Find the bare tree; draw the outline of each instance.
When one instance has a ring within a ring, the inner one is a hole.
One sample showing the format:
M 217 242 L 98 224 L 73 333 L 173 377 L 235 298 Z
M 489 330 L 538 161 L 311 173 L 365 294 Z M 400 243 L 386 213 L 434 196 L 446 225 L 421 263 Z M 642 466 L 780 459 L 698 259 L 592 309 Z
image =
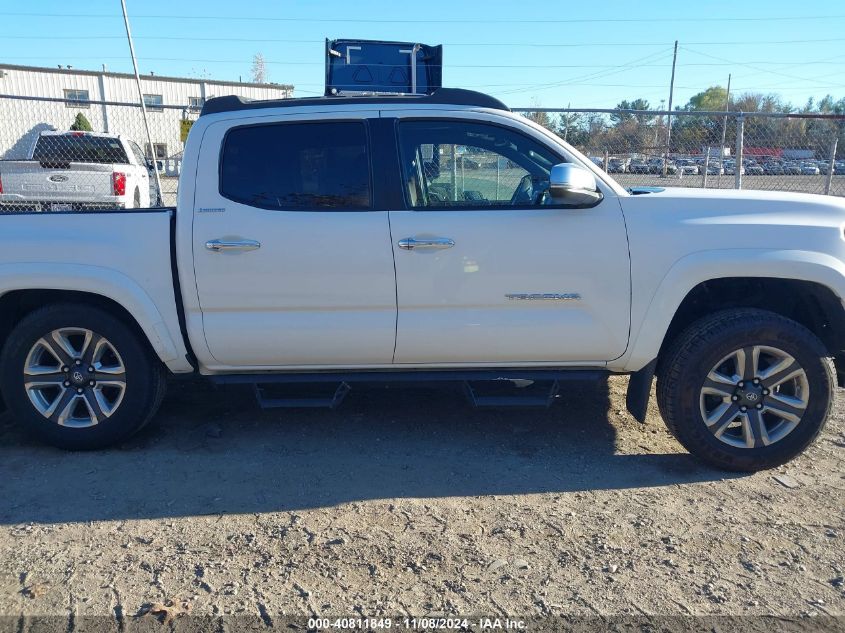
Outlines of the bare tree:
M 252 67 L 252 81 L 255 83 L 267 83 L 267 78 L 266 63 L 263 54 L 259 52 L 254 55 Z

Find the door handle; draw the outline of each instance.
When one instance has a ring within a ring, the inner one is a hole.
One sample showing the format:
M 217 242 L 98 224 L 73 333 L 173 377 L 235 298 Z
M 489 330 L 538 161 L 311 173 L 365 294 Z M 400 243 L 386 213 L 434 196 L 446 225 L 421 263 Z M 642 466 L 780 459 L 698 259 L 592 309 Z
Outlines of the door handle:
M 402 250 L 429 249 L 445 249 L 453 247 L 455 243 L 453 239 L 439 237 L 418 239 L 410 237 L 399 240 L 398 245 Z
M 251 251 L 260 248 L 261 244 L 255 240 L 228 240 L 214 239 L 206 242 L 205 246 L 209 250 L 216 252 L 223 251 Z

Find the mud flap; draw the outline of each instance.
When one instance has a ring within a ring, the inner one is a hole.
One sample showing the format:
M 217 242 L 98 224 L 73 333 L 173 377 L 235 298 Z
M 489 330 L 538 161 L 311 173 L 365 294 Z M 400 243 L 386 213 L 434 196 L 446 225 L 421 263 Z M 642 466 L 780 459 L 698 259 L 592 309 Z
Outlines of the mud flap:
M 837 386 L 841 388 L 845 387 L 845 352 L 840 352 L 835 355 L 833 359 L 836 372 Z
M 650 397 L 651 387 L 656 369 L 657 359 L 654 359 L 643 368 L 631 374 L 626 395 L 626 407 L 629 412 L 635 419 L 641 423 L 645 422 L 648 403 Z

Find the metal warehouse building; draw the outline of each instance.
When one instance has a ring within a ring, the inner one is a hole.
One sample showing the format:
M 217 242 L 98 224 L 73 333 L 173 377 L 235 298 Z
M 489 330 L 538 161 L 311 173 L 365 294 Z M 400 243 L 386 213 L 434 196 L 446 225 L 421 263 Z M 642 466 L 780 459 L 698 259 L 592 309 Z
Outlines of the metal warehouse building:
M 102 71 L 91 71 L 66 68 L 48 68 L 0 64 L 0 157 L 10 159 L 24 159 L 35 136 L 42 130 L 53 128 L 60 130 L 68 129 L 79 112 L 83 113 L 95 131 L 122 134 L 134 140 L 150 154 L 138 100 L 138 91 L 134 75 Z M 179 156 L 183 148 L 182 135 L 182 120 L 195 118 L 205 100 L 212 97 L 233 94 L 256 99 L 287 98 L 293 95 L 293 86 L 283 84 L 227 82 L 214 80 L 145 75 L 141 79 L 156 158 L 162 159 Z M 9 97 L 29 97 L 21 99 Z

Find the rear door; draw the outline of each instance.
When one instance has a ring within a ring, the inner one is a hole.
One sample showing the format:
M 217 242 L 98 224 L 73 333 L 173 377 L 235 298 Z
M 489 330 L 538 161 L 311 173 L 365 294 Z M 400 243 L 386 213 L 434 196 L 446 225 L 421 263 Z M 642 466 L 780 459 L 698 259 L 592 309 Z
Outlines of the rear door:
M 397 121 L 406 208 L 390 211 L 397 281 L 398 310 L 396 364 L 595 364 L 621 356 L 627 346 L 630 303 L 630 273 L 627 237 L 620 203 L 610 188 L 605 188 L 605 197 L 596 207 L 583 209 L 556 207 L 546 195 L 550 168 L 567 157 L 507 119 L 479 114 L 427 113 L 420 111 Z
M 194 209 L 193 246 L 196 283 L 211 367 L 249 368 L 389 365 L 392 361 L 396 317 L 395 282 L 387 212 L 374 210 L 368 118 L 377 113 L 355 112 L 333 116 L 332 121 L 319 114 L 256 117 L 212 124 L 203 136 Z

